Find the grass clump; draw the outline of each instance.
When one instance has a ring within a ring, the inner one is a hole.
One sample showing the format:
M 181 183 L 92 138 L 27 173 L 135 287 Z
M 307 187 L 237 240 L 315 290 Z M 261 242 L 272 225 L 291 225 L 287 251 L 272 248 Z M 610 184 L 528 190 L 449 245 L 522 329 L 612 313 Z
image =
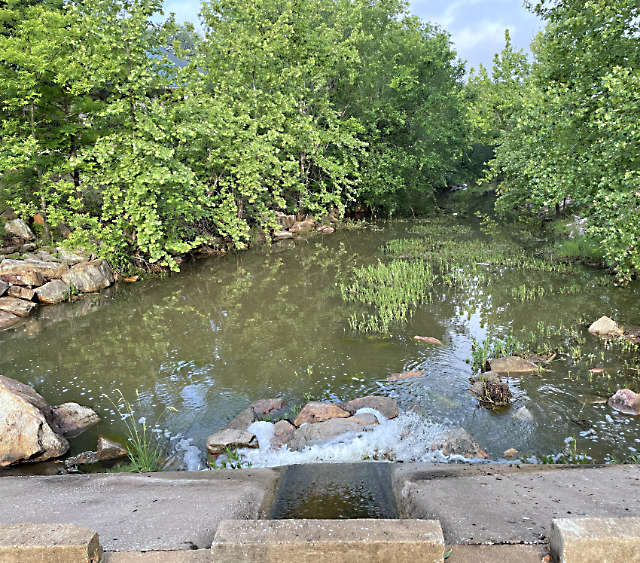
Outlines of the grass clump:
M 136 420 L 134 408 L 119 389 L 116 389 L 117 401 L 106 395 L 105 396 L 112 404 L 123 420 L 127 433 L 126 443 L 129 454 L 129 464 L 119 467 L 117 471 L 127 471 L 143 473 L 160 471 L 165 468 L 169 456 L 165 445 L 158 436 L 147 424 L 146 418 L 142 417 Z M 168 410 L 177 410 L 168 406 Z M 135 394 L 139 396 L 138 389 Z
M 541 456 L 540 460 L 542 464 L 567 464 L 571 465 L 586 464 L 592 463 L 593 460 L 585 453 L 578 451 L 576 439 L 571 437 L 566 440 L 566 446 L 563 451 L 557 454 L 553 455 L 552 454 Z
M 432 300 L 432 290 L 435 277 L 430 264 L 421 260 L 410 262 L 402 260 L 395 260 L 388 263 L 378 262 L 377 264 L 359 268 L 354 271 L 351 282 L 340 286 L 343 301 L 359 303 L 373 308 L 373 312 L 350 316 L 349 323 L 352 330 L 368 333 L 388 332 L 392 324 L 407 319 L 418 305 Z

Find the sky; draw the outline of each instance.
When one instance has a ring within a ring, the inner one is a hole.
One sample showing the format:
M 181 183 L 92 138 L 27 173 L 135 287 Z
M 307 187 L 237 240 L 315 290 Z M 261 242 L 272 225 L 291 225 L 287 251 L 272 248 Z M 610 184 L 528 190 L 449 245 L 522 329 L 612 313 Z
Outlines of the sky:
M 477 67 L 480 63 L 490 67 L 494 53 L 501 50 L 504 44 L 504 31 L 509 28 L 515 48 L 528 49 L 531 40 L 540 28 L 540 21 L 522 6 L 522 0 L 410 0 L 410 11 L 425 20 L 439 24 L 450 33 L 459 56 L 468 63 L 468 67 Z M 174 12 L 178 21 L 186 21 L 197 22 L 201 0 L 165 0 L 165 8 L 166 12 Z

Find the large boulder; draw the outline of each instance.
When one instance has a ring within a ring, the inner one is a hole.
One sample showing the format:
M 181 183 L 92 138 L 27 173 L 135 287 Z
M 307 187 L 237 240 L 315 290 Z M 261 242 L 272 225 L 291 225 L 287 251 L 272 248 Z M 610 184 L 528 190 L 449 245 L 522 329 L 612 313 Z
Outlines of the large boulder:
M 62 247 L 58 247 L 56 248 L 60 261 L 70 266 L 78 264 L 87 260 L 87 259 L 81 251 L 76 251 L 68 250 Z
M 39 302 L 47 304 L 54 304 L 62 302 L 68 299 L 70 294 L 70 287 L 68 283 L 62 280 L 53 280 L 36 289 L 35 293 L 36 293 Z
M 350 413 L 336 404 L 313 401 L 306 404 L 294 420 L 294 425 L 298 427 L 304 424 L 309 424 L 323 422 L 331 419 L 340 418 L 346 418 L 350 416 Z
M 43 398 L 30 387 L 12 379 L 0 376 L 0 467 L 22 462 L 38 462 L 64 455 L 69 450 L 69 442 L 55 431 L 51 409 Z
M 84 293 L 95 292 L 108 287 L 113 284 L 114 280 L 112 271 L 106 260 L 99 259 L 87 262 L 77 264 L 67 271 L 62 277 L 64 281 L 70 284 L 78 290 Z
M 344 404 L 343 408 L 352 414 L 363 408 L 369 408 L 379 411 L 386 419 L 392 419 L 397 417 L 399 413 L 398 405 L 396 401 L 388 397 L 387 397 L 373 395 L 355 399 Z
M 8 283 L 0 280 L 0 297 L 1 297 L 6 293 L 9 288 L 10 287 Z
M 7 312 L 0 310 L 0 330 L 3 329 L 8 328 L 14 325 L 19 322 L 21 318 L 17 316 Z
M 44 284 L 45 280 L 41 273 L 36 271 L 28 270 L 21 272 L 14 272 L 0 273 L 0 280 L 16 285 L 33 288 L 38 287 Z
M 224 429 L 209 436 L 206 442 L 206 448 L 209 454 L 216 455 L 224 453 L 227 448 L 235 449 L 236 448 L 258 448 L 258 442 L 256 436 L 252 433 L 245 430 L 228 429 Z
M 288 444 L 290 450 L 299 451 L 308 446 L 324 443 L 341 435 L 351 433 L 366 431 L 366 426 L 353 418 L 334 418 L 329 420 L 312 424 L 307 424 L 297 429 L 293 437 Z
M 0 310 L 20 317 L 24 317 L 29 316 L 32 311 L 37 305 L 31 301 L 27 301 L 13 297 L 0 297 Z
M 619 390 L 608 400 L 608 404 L 613 408 L 619 411 L 627 414 L 640 415 L 640 393 L 636 393 L 627 388 Z
M 14 219 L 6 222 L 4 226 L 4 230 L 9 234 L 13 236 L 27 240 L 34 240 L 35 236 L 30 228 L 23 220 L 19 219 Z
M 494 359 L 489 361 L 491 371 L 500 375 L 524 375 L 536 373 L 539 371 L 538 366 L 534 363 L 516 356 L 507 357 Z
M 430 448 L 432 451 L 439 450 L 446 456 L 459 455 L 469 459 L 476 458 L 484 459 L 488 458 L 488 454 L 473 438 L 464 428 L 457 427 L 441 435 L 431 444 Z
M 83 432 L 88 428 L 96 424 L 100 421 L 100 417 L 91 409 L 72 402 L 71 402 L 52 407 L 52 411 L 53 421 L 57 427 L 59 433 L 68 438 L 77 436 Z
M 8 288 L 7 294 L 9 297 L 13 297 L 19 299 L 30 301 L 34 299 L 35 293 L 33 289 L 17 285 L 13 285 Z
M 588 331 L 593 334 L 601 336 L 617 336 L 622 334 L 623 330 L 618 326 L 616 322 L 607 316 L 604 316 L 599 319 L 590 325 Z
M 0 263 L 0 275 L 9 274 L 18 274 L 23 275 L 28 272 L 37 272 L 43 277 L 45 281 L 61 278 L 69 268 L 64 264 L 53 261 L 46 261 L 35 259 L 20 260 L 6 259 Z
M 226 430 L 237 430 L 246 431 L 251 424 L 257 420 L 256 414 L 252 407 L 248 407 L 242 411 L 227 424 L 224 428 Z
M 303 221 L 296 222 L 290 227 L 289 231 L 294 234 L 313 231 L 315 228 L 315 221 L 311 219 L 307 219 Z

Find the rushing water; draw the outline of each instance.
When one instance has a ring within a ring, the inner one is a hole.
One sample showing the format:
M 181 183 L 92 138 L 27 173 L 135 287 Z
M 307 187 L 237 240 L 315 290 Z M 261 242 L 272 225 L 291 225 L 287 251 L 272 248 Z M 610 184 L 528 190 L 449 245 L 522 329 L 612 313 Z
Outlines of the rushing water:
M 205 439 L 255 399 L 280 396 L 297 403 L 306 399 L 346 400 L 372 393 L 395 397 L 406 414 L 395 425 L 387 424 L 358 447 L 334 445 L 322 451 L 272 459 L 271 463 L 321 460 L 354 461 L 366 456 L 366 450 L 390 448 L 395 459 L 426 459 L 428 442 L 441 428 L 463 425 L 494 459 L 501 459 L 506 448 L 516 448 L 524 457 L 559 452 L 570 435 L 577 439 L 578 448 L 598 460 L 627 457 L 640 449 L 640 418 L 617 413 L 601 401 L 623 386 L 640 391 L 640 375 L 622 367 L 630 355 L 586 332 L 579 319 L 594 320 L 605 314 L 621 322 L 640 324 L 639 288 L 592 287 L 591 280 L 603 274 L 591 269 L 569 277 L 582 287 L 575 295 L 553 295 L 522 303 L 512 296 L 511 289 L 525 282 L 568 283 L 566 274 L 519 272 L 493 273 L 494 279 L 483 287 L 473 283 L 456 288 L 436 287 L 433 302 L 418 308 L 408 322 L 384 336 L 359 335 L 348 328 L 347 317 L 359 307 L 342 303 L 338 286 L 356 266 L 377 262 L 383 242 L 405 236 L 412 222 L 392 222 L 377 227 L 338 233 L 206 260 L 186 265 L 180 274 L 133 284 L 120 284 L 105 293 L 73 303 L 46 308 L 17 328 L 0 333 L 0 373 L 34 386 L 52 404 L 73 401 L 93 407 L 104 418 L 100 424 L 72 442 L 72 452 L 92 448 L 99 433 L 123 440 L 123 423 L 109 400 L 117 401 L 117 389 L 134 405 L 136 418 L 143 419 L 168 438 L 178 466 L 196 468 L 201 460 Z M 509 328 L 536 330 L 540 320 L 547 325 L 577 326 L 586 339 L 575 362 L 562 357 L 551 365 L 550 372 L 509 380 L 515 399 L 512 406 L 496 413 L 477 407 L 477 400 L 468 393 L 472 340 L 506 333 Z M 391 373 L 422 370 L 425 377 L 393 383 L 385 380 Z M 434 346 L 414 341 L 414 335 L 437 337 L 444 346 Z M 608 374 L 590 376 L 589 367 L 604 367 Z M 254 466 L 265 461 L 254 453 Z

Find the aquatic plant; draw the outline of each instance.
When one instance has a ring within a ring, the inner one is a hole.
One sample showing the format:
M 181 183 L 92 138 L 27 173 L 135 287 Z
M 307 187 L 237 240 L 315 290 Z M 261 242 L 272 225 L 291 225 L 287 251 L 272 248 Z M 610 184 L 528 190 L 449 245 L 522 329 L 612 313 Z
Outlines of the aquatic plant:
M 156 432 L 150 431 L 145 416 L 136 420 L 135 411 L 132 404 L 125 398 L 121 390 L 116 389 L 117 400 L 115 402 L 109 395 L 104 395 L 114 407 L 124 422 L 127 433 L 127 448 L 129 455 L 129 464 L 119 469 L 134 472 L 152 472 L 161 471 L 166 465 L 168 457 L 167 449 Z M 177 410 L 172 407 L 166 407 L 165 414 L 169 410 Z M 139 396 L 138 389 L 135 396 Z
M 569 464 L 573 465 L 582 464 L 588 464 L 594 461 L 586 453 L 578 451 L 576 439 L 570 436 L 566 441 L 566 446 L 562 452 L 554 455 L 552 454 L 540 456 L 540 460 L 542 464 Z
M 419 304 L 431 301 L 432 297 L 431 292 L 435 277 L 429 263 L 420 260 L 409 262 L 402 260 L 395 260 L 389 263 L 378 262 L 377 264 L 359 268 L 354 271 L 350 282 L 339 286 L 344 302 L 355 302 L 373 308 L 373 312 L 351 315 L 348 322 L 352 330 L 371 333 L 388 332 L 392 324 L 407 319 Z
M 210 470 L 225 469 L 229 469 L 233 470 L 246 468 L 251 466 L 251 464 L 243 462 L 241 455 L 236 448 L 226 447 L 223 453 L 215 459 L 208 459 L 208 466 Z

